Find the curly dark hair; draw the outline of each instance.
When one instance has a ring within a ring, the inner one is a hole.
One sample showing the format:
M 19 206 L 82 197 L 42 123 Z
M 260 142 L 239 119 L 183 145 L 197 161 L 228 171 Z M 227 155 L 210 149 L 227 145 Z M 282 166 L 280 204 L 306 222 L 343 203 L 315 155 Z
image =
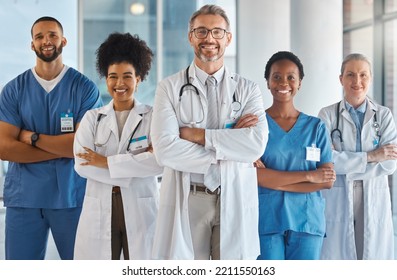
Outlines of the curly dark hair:
M 285 60 L 283 59 L 289 60 L 298 66 L 300 80 L 302 80 L 304 76 L 304 73 L 303 66 L 300 60 L 296 55 L 291 52 L 287 51 L 280 51 L 276 53 L 272 55 L 272 56 L 268 61 L 265 68 L 265 72 L 264 76 L 266 80 L 268 80 L 270 75 L 271 66 L 276 62 L 280 60 Z
M 97 58 L 96 65 L 96 69 L 101 77 L 107 77 L 109 66 L 116 63 L 126 62 L 131 64 L 135 68 L 136 76 L 140 77 L 142 81 L 146 78 L 151 67 L 153 53 L 144 40 L 141 40 L 138 35 L 132 35 L 129 33 L 117 33 L 117 32 L 109 35 L 108 37 L 100 46 L 96 51 Z

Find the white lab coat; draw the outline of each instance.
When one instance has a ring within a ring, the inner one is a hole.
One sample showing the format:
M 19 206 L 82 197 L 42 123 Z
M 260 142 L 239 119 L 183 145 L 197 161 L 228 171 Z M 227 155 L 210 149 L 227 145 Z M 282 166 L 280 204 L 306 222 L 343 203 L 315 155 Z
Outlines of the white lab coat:
M 87 178 L 87 183 L 85 196 L 76 236 L 74 259 L 111 259 L 111 212 L 112 186 L 120 186 L 123 202 L 129 250 L 130 259 L 150 259 L 156 219 L 158 208 L 159 191 L 156 175 L 162 174 L 162 168 L 158 165 L 153 153 L 138 150 L 131 154 L 126 151 L 128 143 L 132 133 L 142 118 L 142 121 L 135 133 L 133 138 L 144 136 L 149 137 L 149 133 L 152 110 L 149 106 L 140 104 L 135 100 L 135 104 L 126 121 L 121 137 L 119 135 L 116 117 L 112 101 L 104 107 L 88 111 L 83 118 L 75 135 L 74 148 L 74 153 L 84 152 L 83 145 L 107 157 L 109 169 L 79 165 L 83 161 L 75 156 L 75 169 L 80 176 Z M 104 145 L 100 147 L 94 146 L 94 141 Z M 98 114 L 103 115 L 98 125 Z
M 363 152 L 356 152 L 356 128 L 343 100 L 340 105 L 339 116 L 339 128 L 342 134 L 344 144 L 342 148 L 335 132 L 332 139 L 334 147 L 333 156 L 337 178 L 332 189 L 323 191 L 323 195 L 326 200 L 326 237 L 323 244 L 322 259 L 357 259 L 354 236 L 353 191 L 353 180 L 362 180 L 364 196 L 364 244 L 363 259 L 394 259 L 394 240 L 390 191 L 387 178 L 396 170 L 396 160 L 390 160 L 377 163 L 367 163 L 367 151 L 374 150 L 374 139 L 377 139 L 375 130 L 373 126 L 375 112 L 380 128 L 381 136 L 379 147 L 389 143 L 397 143 L 397 132 L 391 111 L 387 108 L 379 105 L 367 98 L 367 106 L 361 135 Z M 336 128 L 336 117 L 337 103 L 320 110 L 319 117 L 323 120 L 330 132 Z
M 152 138 L 155 154 L 160 164 L 165 165 L 161 188 L 159 215 L 158 217 L 153 251 L 155 259 L 194 259 L 194 255 L 189 223 L 188 204 L 188 198 L 190 191 L 190 173 L 206 173 L 211 164 L 219 162 L 221 170 L 221 197 L 220 222 L 221 231 L 220 251 L 221 259 L 256 259 L 259 254 L 257 177 L 253 162 L 263 154 L 267 142 L 268 132 L 262 94 L 256 84 L 226 70 L 224 78 L 226 82 L 223 86 L 227 94 L 221 98 L 220 119 L 223 124 L 230 117 L 234 91 L 242 106 L 241 115 L 252 113 L 259 117 L 259 122 L 255 127 L 242 129 L 230 129 L 206 130 L 206 147 L 179 138 L 179 128 L 188 126 L 181 122 L 180 113 L 178 109 L 179 92 L 182 85 L 186 83 L 186 75 L 184 70 L 166 79 L 159 83 L 155 100 L 152 127 Z M 190 81 L 198 88 L 201 102 L 205 114 L 203 122 L 199 123 L 195 127 L 205 128 L 206 123 L 207 101 L 200 84 L 195 75 L 194 63 L 189 68 Z

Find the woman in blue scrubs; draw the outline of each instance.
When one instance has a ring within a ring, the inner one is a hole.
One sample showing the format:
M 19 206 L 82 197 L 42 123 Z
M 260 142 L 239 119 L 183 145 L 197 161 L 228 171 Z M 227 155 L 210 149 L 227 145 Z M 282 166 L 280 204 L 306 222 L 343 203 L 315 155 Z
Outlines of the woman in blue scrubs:
M 273 97 L 273 104 L 266 110 L 269 129 L 269 139 L 263 156 L 256 162 L 258 178 L 259 206 L 259 228 L 261 253 L 258 259 L 279 259 L 300 260 L 319 259 L 325 231 L 324 201 L 319 190 L 331 188 L 336 177 L 333 167 L 332 158 L 332 152 L 329 135 L 323 122 L 318 118 L 304 114 L 294 107 L 294 98 L 300 88 L 304 75 L 303 66 L 298 57 L 290 52 L 283 51 L 274 54 L 267 63 L 265 71 L 265 78 L 269 89 Z

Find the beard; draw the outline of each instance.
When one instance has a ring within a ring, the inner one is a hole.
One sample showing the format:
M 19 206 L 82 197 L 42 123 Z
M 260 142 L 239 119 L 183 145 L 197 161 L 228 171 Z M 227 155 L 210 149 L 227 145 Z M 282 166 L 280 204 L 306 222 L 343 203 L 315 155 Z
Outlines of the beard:
M 205 62 L 215 62 L 219 60 L 223 55 L 225 53 L 222 53 L 218 52 L 218 53 L 212 56 L 208 56 L 203 53 L 199 45 L 199 48 L 196 49 L 195 54 L 200 60 L 200 61 Z
M 57 48 L 58 47 L 54 46 L 55 48 L 53 54 L 50 56 L 45 56 L 40 49 L 38 50 L 35 48 L 34 50 L 37 56 L 37 57 L 46 62 L 51 62 L 58 58 L 58 57 L 62 52 L 63 49 L 62 44 Z

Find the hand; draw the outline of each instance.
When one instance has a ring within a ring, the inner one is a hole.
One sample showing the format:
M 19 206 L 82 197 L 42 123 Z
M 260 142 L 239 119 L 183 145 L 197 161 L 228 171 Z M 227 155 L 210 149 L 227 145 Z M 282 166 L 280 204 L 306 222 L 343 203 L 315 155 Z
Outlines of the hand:
M 18 139 L 20 142 L 30 145 L 31 145 L 32 141 L 31 143 L 31 136 L 32 136 L 34 132 L 28 130 L 24 130 L 22 129 L 19 134 Z
M 254 167 L 259 168 L 266 168 L 265 164 L 260 160 L 262 159 L 259 159 L 254 162 Z
M 146 149 L 146 153 L 147 152 L 153 153 L 153 147 L 151 143 Z
M 397 158 L 397 145 L 393 144 L 387 144 L 385 145 L 380 147 L 370 152 L 367 152 L 367 162 L 380 162 L 388 160 L 396 160 Z
M 107 157 L 105 157 L 97 153 L 86 147 L 83 147 L 86 152 L 87 153 L 77 153 L 76 156 L 86 161 L 81 163 L 82 166 L 93 166 L 103 168 L 108 168 L 107 159 Z
M 239 128 L 248 128 L 254 126 L 258 123 L 259 120 L 257 116 L 253 114 L 247 114 L 245 115 L 240 117 L 238 121 L 234 127 L 234 129 Z
M 181 128 L 180 129 L 180 138 L 194 143 L 199 144 L 204 146 L 205 144 L 205 130 L 201 128 L 193 128 L 187 127 L 183 127 Z
M 307 177 L 309 182 L 314 183 L 319 183 L 334 182 L 336 179 L 336 174 L 335 170 L 329 167 L 321 167 L 317 169 L 312 171 L 308 171 L 308 175 Z

